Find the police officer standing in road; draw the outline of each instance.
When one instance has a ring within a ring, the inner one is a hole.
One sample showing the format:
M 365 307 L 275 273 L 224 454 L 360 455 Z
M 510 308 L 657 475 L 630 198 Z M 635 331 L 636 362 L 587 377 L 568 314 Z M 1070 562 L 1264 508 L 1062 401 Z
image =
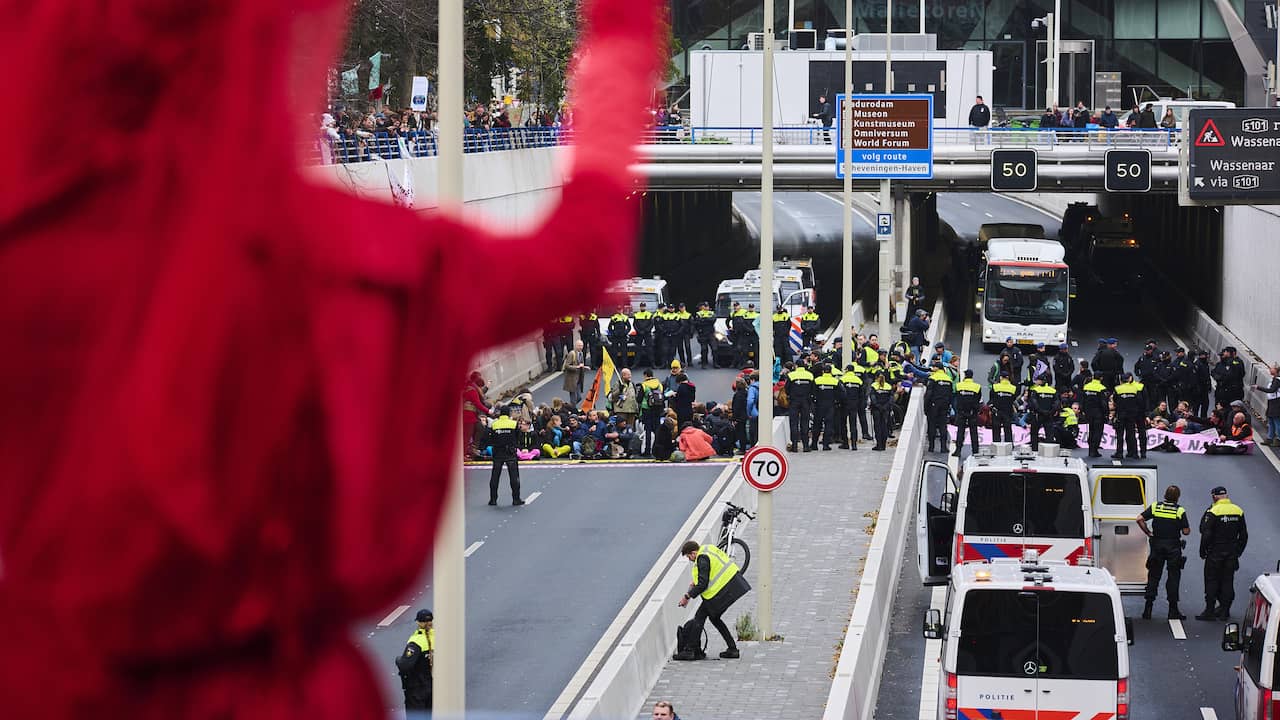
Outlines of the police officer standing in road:
M 402 653 L 396 660 L 396 667 L 401 679 L 406 711 L 412 717 L 422 714 L 429 714 L 432 709 L 433 682 L 432 673 L 434 642 L 433 616 L 431 610 L 423 609 L 416 613 L 417 628 L 411 636 Z
M 684 367 L 690 367 L 692 362 L 692 353 L 691 340 L 693 336 L 693 330 L 692 315 L 687 309 L 684 302 L 678 304 L 677 316 L 680 322 L 681 327 L 680 342 L 678 348 L 679 359 Z
M 630 318 L 620 309 L 611 316 L 607 331 L 608 341 L 615 360 L 621 365 L 628 368 L 632 365 L 628 350 L 629 337 L 632 328 Z
M 872 449 L 876 451 L 886 451 L 886 445 L 892 423 L 892 411 L 895 386 L 887 381 L 886 373 L 882 370 L 876 373 L 874 381 L 870 387 L 869 403 L 871 408 L 875 437 L 875 444 Z
M 602 363 L 602 345 L 597 313 L 592 312 L 578 316 L 579 334 L 592 365 L 598 368 Z
M 1052 363 L 1054 378 L 1053 383 L 1059 393 L 1071 389 L 1073 376 L 1075 368 L 1074 359 L 1070 353 L 1068 343 L 1060 343 Z
M 1010 382 L 1016 385 L 1021 385 L 1023 381 L 1023 375 L 1024 357 L 1022 351 L 1015 344 L 1012 336 L 1005 338 L 1005 346 L 1000 351 L 999 356 L 1005 357 L 1009 357 L 1010 377 L 1009 375 Z
M 981 386 L 973 380 L 973 369 L 965 369 L 964 377 L 956 386 L 955 414 L 957 430 L 955 444 L 954 457 L 961 457 L 964 440 L 964 431 L 967 426 L 970 436 L 972 453 L 977 454 L 979 450 L 977 419 L 978 408 L 981 400 Z
M 1176 408 L 1179 402 L 1186 401 L 1191 406 L 1195 401 L 1195 380 L 1191 362 L 1187 356 L 1184 348 L 1177 347 L 1170 366 L 1168 393 L 1167 401 L 1170 409 Z
M 838 377 L 831 374 L 831 365 L 823 364 L 816 367 L 820 373 L 814 377 L 814 402 L 813 421 L 809 446 L 816 448 L 821 437 L 823 451 L 830 451 L 834 432 L 835 403 L 837 394 L 841 394 Z
M 682 647 L 678 647 L 673 659 L 685 661 L 701 659 L 700 639 L 705 622 L 709 619 L 725 641 L 727 648 L 718 655 L 723 659 L 738 659 L 740 655 L 735 639 L 722 617 L 732 604 L 751 589 L 736 563 L 720 548 L 713 544 L 701 545 L 690 539 L 682 545 L 681 554 L 693 563 L 693 582 L 678 604 L 684 608 L 694 597 L 701 597 L 702 601 L 693 618 L 684 625 L 681 634 Z
M 1149 407 L 1144 408 L 1144 412 L 1154 407 L 1160 399 L 1157 384 L 1156 374 L 1159 360 L 1156 341 L 1149 339 L 1144 347 L 1143 353 L 1135 362 L 1133 370 L 1135 376 L 1147 391 Z
M 1228 345 L 1221 353 L 1220 360 L 1211 372 L 1212 377 L 1216 384 L 1215 400 L 1222 403 L 1224 407 L 1230 407 L 1232 401 L 1243 400 L 1245 371 L 1242 361 L 1238 358 L 1234 347 Z
M 492 450 L 492 465 L 490 479 L 490 495 L 488 505 L 495 507 L 498 503 L 498 491 L 503 465 L 507 467 L 513 504 L 517 506 L 525 504 L 520 495 L 520 486 L 518 460 L 516 453 L 517 423 L 510 417 L 511 411 L 510 406 L 503 406 L 500 411 L 500 416 L 490 424 L 488 443 Z
M 1108 392 L 1105 385 L 1088 371 L 1084 371 L 1085 381 L 1081 388 L 1081 405 L 1085 420 L 1089 427 L 1088 438 L 1088 458 L 1101 458 L 1100 448 L 1108 413 Z
M 1248 532 L 1243 510 L 1231 501 L 1224 486 L 1216 486 L 1211 492 L 1213 503 L 1205 512 L 1200 521 L 1200 556 L 1204 561 L 1205 610 L 1195 618 L 1199 620 L 1227 620 L 1230 616 L 1230 607 L 1234 599 L 1234 574 L 1239 568 L 1239 558 L 1243 553 L 1248 543 Z
M 816 337 L 820 329 L 820 317 L 816 312 L 814 307 L 811 305 L 806 307 L 806 311 L 801 317 L 802 346 L 807 347 L 814 347 L 816 341 Z
M 1211 369 L 1209 363 L 1209 352 L 1201 349 L 1197 354 L 1192 366 L 1192 370 L 1194 378 L 1195 395 L 1191 404 L 1193 415 L 1202 418 L 1207 417 L 1211 407 L 1208 399 L 1212 384 L 1211 377 Z
M 788 371 L 785 388 L 788 398 L 788 410 L 791 441 L 788 445 L 788 451 L 797 452 L 797 438 L 806 453 L 810 451 L 809 438 L 810 423 L 809 418 L 812 408 L 815 378 L 811 372 L 801 364 Z
M 1041 374 L 1036 376 L 1034 385 L 1028 389 L 1027 398 L 1030 432 L 1030 444 L 1032 451 L 1037 450 L 1042 428 L 1047 442 L 1054 442 L 1052 431 L 1059 408 L 1059 399 L 1056 390 L 1047 384 L 1047 375 Z
M 841 376 L 841 389 L 843 393 L 843 400 L 844 416 L 836 419 L 837 425 L 846 442 L 838 447 L 845 449 L 857 450 L 858 431 L 858 417 L 865 405 L 864 388 L 864 381 L 855 364 L 850 363 L 846 367 L 845 371 Z M 864 433 L 866 430 L 866 422 L 864 414 L 862 421 Z
M 1149 554 L 1146 564 L 1148 571 L 1143 619 L 1151 619 L 1153 606 L 1162 572 L 1167 565 L 1166 597 L 1169 603 L 1168 618 L 1172 620 L 1186 619 L 1178 608 L 1181 573 L 1186 561 L 1183 552 L 1185 541 L 1182 537 L 1190 534 L 1189 522 L 1184 508 L 1179 505 L 1180 489 L 1177 485 L 1171 485 L 1165 489 L 1163 502 L 1154 503 L 1143 511 L 1136 519 L 1138 526 L 1149 539 Z
M 933 370 L 929 376 L 924 399 L 924 405 L 927 424 L 928 452 L 934 452 L 935 437 L 939 440 L 942 454 L 948 452 L 948 438 L 947 421 L 954 393 L 954 385 L 949 374 L 943 368 L 941 360 L 933 360 Z
M 793 360 L 790 344 L 791 315 L 779 304 L 772 315 L 773 339 L 774 356 L 784 363 Z
M 1118 342 L 1116 338 L 1101 338 L 1099 342 L 1099 348 L 1095 354 L 1091 364 L 1093 372 L 1103 384 L 1109 388 L 1113 388 L 1120 381 L 1120 376 L 1123 371 L 1124 359 L 1117 349 Z
M 1142 383 L 1135 381 L 1132 373 L 1126 373 L 1123 377 L 1123 382 L 1114 387 L 1116 449 L 1112 456 L 1113 460 L 1125 457 L 1132 459 L 1145 458 L 1147 449 L 1146 432 L 1144 421 L 1146 410 L 1145 390 Z M 1127 443 L 1128 449 L 1127 456 L 1124 451 Z
M 632 315 L 632 323 L 635 334 L 634 339 L 636 350 L 636 365 L 640 365 L 642 356 L 647 358 L 649 368 L 655 367 L 656 360 L 653 345 L 654 314 L 648 310 L 645 302 L 640 302 L 638 310 Z
M 699 305 L 699 309 L 694 314 L 692 322 L 700 347 L 701 368 L 705 370 L 708 366 L 708 358 L 711 354 L 711 362 L 714 363 L 714 347 L 713 343 L 715 328 L 715 315 L 706 301 Z
M 1016 411 L 1015 406 L 1017 394 L 1017 387 L 1010 379 L 1009 372 L 1001 372 L 998 381 L 991 385 L 989 395 L 989 402 L 991 406 L 991 421 L 993 442 L 1013 442 L 1012 423 Z

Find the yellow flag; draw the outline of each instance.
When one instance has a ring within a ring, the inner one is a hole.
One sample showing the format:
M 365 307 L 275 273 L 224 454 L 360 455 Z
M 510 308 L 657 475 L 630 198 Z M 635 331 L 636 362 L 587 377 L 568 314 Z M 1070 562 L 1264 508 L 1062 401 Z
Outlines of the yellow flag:
M 602 365 L 600 370 L 604 380 L 604 387 L 606 398 L 611 394 L 612 380 L 617 371 L 614 363 L 606 348 L 601 348 L 603 355 Z

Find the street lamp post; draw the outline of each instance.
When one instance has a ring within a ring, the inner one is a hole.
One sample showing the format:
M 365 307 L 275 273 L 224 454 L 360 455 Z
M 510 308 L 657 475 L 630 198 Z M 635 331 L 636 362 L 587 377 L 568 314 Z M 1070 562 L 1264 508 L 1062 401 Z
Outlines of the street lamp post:
M 773 0 L 764 0 L 763 34 L 762 127 L 761 209 L 759 330 L 757 356 L 762 394 L 758 416 L 758 446 L 773 446 L 773 410 L 771 394 L 764 389 L 771 386 L 773 358 L 773 330 L 771 316 L 774 311 L 773 294 L 773 233 L 774 229 L 773 196 L 773 76 L 775 35 Z M 760 554 L 758 608 L 761 636 L 765 641 L 773 635 L 772 560 L 773 538 L 772 527 L 773 513 L 772 492 L 757 492 L 757 511 Z

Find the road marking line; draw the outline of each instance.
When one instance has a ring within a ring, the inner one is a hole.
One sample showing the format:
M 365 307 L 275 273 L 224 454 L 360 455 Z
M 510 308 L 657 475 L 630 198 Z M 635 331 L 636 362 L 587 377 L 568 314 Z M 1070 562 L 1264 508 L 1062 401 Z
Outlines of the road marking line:
M 1121 466 L 1122 462 L 1118 460 L 1112 460 L 1112 465 L 1115 466 Z
M 404 612 L 411 607 L 408 605 L 401 605 L 393 610 L 377 624 L 377 627 L 388 627 L 398 619 Z
M 1174 638 L 1180 640 L 1185 640 L 1187 637 L 1184 627 L 1181 621 L 1176 619 L 1170 619 L 1169 624 Z
M 972 207 L 969 203 L 964 201 L 960 201 L 961 205 L 967 208 Z
M 559 377 L 564 373 L 561 371 L 557 371 L 550 374 L 538 381 L 529 387 L 530 393 L 535 392 L 543 386 L 555 378 Z
M 875 227 L 875 224 L 868 215 L 863 212 L 859 207 L 851 203 L 852 212 L 859 217 L 870 226 Z M 820 195 L 835 203 L 843 208 L 844 204 L 843 199 L 835 196 L 833 193 L 821 192 Z
M 937 713 L 937 697 L 936 688 L 938 684 L 938 664 L 940 660 L 942 641 L 935 639 L 928 639 L 925 644 L 924 659 L 922 665 L 921 693 L 919 711 L 919 718 L 935 718 Z M 935 586 L 931 591 L 930 609 L 936 609 L 942 611 L 945 600 L 946 586 Z M 929 687 L 934 688 L 933 692 L 927 691 Z
M 482 540 L 472 543 L 464 552 L 464 557 L 469 557 L 481 547 L 486 543 Z
M 984 212 L 984 215 L 988 218 L 993 218 L 993 216 L 992 214 L 988 212 Z
M 542 491 L 536 491 L 528 496 L 525 500 L 525 505 L 531 504 L 539 497 L 542 495 Z
M 1202 720 L 1218 720 L 1218 715 L 1217 717 L 1216 712 L 1213 708 L 1205 707 L 1201 707 L 1200 709 Z

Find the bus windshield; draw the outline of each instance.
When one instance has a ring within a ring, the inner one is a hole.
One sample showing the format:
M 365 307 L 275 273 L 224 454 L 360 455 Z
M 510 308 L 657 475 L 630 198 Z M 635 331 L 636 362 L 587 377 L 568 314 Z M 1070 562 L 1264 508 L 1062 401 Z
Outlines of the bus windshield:
M 1069 294 L 1068 269 L 1064 267 L 1001 264 L 988 266 L 987 280 L 983 305 L 986 318 L 991 321 L 1060 325 L 1067 323 L 1067 305 Z
M 1114 613 L 1111 596 L 1103 593 L 1038 590 L 1031 591 L 975 589 L 964 596 L 957 656 L 957 673 L 961 675 L 1007 676 L 1064 679 L 1116 680 L 1119 673 Z
M 1082 510 L 1082 495 L 1079 478 L 1068 474 L 1039 472 L 1021 473 L 995 471 L 974 473 L 970 480 L 966 501 L 964 534 L 1054 538 L 1084 538 L 1084 514 Z

